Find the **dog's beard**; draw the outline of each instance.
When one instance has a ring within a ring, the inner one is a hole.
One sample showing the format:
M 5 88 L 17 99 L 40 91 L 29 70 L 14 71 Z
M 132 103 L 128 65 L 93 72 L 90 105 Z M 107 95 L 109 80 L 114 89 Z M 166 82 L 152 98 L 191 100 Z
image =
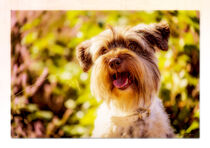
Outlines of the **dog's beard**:
M 154 63 L 151 63 L 146 60 L 141 58 L 134 53 L 126 49 L 121 51 L 120 56 L 123 56 L 124 68 L 119 71 L 115 70 L 110 71 L 109 67 L 108 62 L 110 56 L 106 55 L 102 56 L 96 60 L 93 69 L 91 77 L 91 88 L 92 92 L 96 97 L 104 100 L 107 104 L 112 104 L 116 107 L 121 110 L 126 111 L 134 110 L 141 104 L 145 106 L 149 105 L 151 100 L 152 94 L 157 91 L 159 83 L 159 71 Z

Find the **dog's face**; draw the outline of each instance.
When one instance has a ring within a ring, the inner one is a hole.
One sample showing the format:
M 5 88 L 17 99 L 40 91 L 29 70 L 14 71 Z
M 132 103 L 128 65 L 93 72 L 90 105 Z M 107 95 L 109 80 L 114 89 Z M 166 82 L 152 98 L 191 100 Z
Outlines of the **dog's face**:
M 151 98 L 157 92 L 159 88 L 160 74 L 157 64 L 157 60 L 154 53 L 158 50 L 167 50 L 168 46 L 169 28 L 167 24 L 159 24 L 145 25 L 141 24 L 134 27 L 120 28 L 110 28 L 89 40 L 82 42 L 77 48 L 77 57 L 81 66 L 84 71 L 88 71 L 92 65 L 93 67 L 91 77 L 91 90 L 94 95 L 98 98 L 103 99 L 109 103 L 115 103 L 122 109 L 128 108 L 128 106 L 133 107 L 141 102 L 145 105 L 150 104 Z

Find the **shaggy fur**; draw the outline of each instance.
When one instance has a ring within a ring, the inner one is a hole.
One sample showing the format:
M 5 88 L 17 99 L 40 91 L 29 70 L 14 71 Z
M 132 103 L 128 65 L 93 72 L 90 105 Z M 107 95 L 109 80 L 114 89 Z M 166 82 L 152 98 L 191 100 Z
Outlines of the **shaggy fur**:
M 134 27 L 111 27 L 93 38 L 82 43 L 77 48 L 77 57 L 81 66 L 84 71 L 88 71 L 92 65 L 91 84 L 91 90 L 93 94 L 98 100 L 102 99 L 103 103 L 98 110 L 93 133 L 93 137 L 173 137 L 173 132 L 167 115 L 164 110 L 161 100 L 157 96 L 160 83 L 160 73 L 157 64 L 157 59 L 155 56 L 155 52 L 159 50 L 168 50 L 168 40 L 170 32 L 168 25 L 164 23 L 156 24 L 147 25 L 141 24 Z

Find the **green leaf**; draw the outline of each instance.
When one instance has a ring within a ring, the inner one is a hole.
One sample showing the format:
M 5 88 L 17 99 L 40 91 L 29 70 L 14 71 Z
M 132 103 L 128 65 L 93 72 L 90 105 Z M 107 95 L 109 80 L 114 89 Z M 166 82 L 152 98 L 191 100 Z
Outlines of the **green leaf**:
M 193 122 L 190 126 L 186 131 L 186 133 L 190 133 L 191 131 L 196 129 L 199 128 L 199 123 L 197 121 L 193 121 Z
M 37 40 L 38 34 L 37 32 L 31 32 L 27 34 L 22 40 L 22 44 L 27 44 L 25 45 L 30 44 Z
M 34 112 L 38 110 L 39 109 L 37 105 L 38 104 L 27 104 L 26 109 L 26 110 L 30 112 Z
M 35 114 L 36 117 L 40 119 L 51 120 L 53 116 L 53 113 L 50 111 L 37 111 Z

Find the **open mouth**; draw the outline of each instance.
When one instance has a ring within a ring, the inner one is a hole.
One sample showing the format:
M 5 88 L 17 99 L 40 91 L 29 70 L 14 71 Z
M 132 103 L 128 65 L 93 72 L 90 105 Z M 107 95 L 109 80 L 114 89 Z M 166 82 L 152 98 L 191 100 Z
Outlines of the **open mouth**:
M 118 72 L 112 75 L 113 84 L 116 88 L 124 90 L 125 89 L 131 85 L 132 83 L 132 78 L 129 72 Z

